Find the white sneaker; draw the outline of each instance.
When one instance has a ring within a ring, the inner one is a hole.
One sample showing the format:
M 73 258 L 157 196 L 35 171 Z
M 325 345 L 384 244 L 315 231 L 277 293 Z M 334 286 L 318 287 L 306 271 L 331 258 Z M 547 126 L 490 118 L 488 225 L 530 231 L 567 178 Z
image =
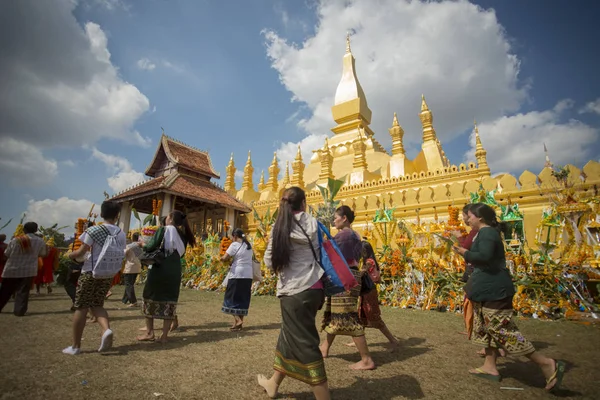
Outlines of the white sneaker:
M 102 352 L 108 350 L 112 347 L 113 343 L 113 332 L 111 329 L 107 329 L 102 336 L 101 343 L 100 348 L 99 346 L 98 352 Z
M 77 355 L 80 353 L 80 349 L 78 348 L 74 348 L 71 346 L 68 347 L 62 350 L 63 355 L 64 354 L 73 355 Z

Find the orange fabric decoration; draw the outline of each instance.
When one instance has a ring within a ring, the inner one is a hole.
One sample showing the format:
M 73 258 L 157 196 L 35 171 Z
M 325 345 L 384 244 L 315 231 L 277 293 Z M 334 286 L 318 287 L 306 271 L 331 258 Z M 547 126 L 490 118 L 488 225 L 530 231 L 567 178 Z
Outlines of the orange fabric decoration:
M 473 328 L 474 312 L 472 303 L 466 296 L 463 305 L 463 315 L 468 336 L 468 339 L 471 339 Z

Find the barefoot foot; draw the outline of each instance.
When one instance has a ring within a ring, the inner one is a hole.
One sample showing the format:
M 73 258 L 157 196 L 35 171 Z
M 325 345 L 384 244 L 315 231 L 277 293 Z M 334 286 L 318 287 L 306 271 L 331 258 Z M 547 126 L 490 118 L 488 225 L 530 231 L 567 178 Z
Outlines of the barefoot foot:
M 394 352 L 398 349 L 399 345 L 399 344 L 398 340 L 393 341 L 395 342 L 391 342 L 388 344 L 389 352 L 393 353 Z
M 166 344 L 168 342 L 168 338 L 167 337 L 163 335 L 164 336 L 159 337 L 157 341 L 157 343 L 164 344 Z
M 375 364 L 372 359 L 370 359 L 366 361 L 362 360 L 356 363 L 349 366 L 350 369 L 355 370 L 373 370 L 376 368 Z
M 353 342 L 348 342 L 350 343 L 345 343 L 345 346 L 350 347 L 356 347 L 356 344 Z
M 270 398 L 274 398 L 277 396 L 278 392 L 278 385 L 273 382 L 269 379 L 267 379 L 264 375 L 260 374 L 258 375 L 257 376 L 258 384 L 262 387 L 263 387 L 267 394 Z
M 154 341 L 155 339 L 154 335 L 153 334 L 151 335 L 145 334 L 147 335 L 141 335 L 136 338 L 139 341 Z

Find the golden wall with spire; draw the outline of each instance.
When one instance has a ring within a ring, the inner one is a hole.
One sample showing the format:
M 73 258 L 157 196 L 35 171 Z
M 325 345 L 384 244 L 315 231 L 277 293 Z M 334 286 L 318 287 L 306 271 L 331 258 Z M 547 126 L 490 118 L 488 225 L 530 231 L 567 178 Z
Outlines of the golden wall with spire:
M 448 160 L 435 130 L 432 110 L 422 95 L 419 116 L 422 127 L 422 149 L 413 160 L 407 158 L 403 143 L 404 132 L 395 112 L 389 130 L 392 141 L 391 155 L 384 149 L 369 126 L 372 113 L 358 78 L 348 36 L 342 62 L 342 75 L 335 94 L 332 117 L 337 125 L 332 128 L 333 136 L 325 140 L 323 146 L 315 151 L 310 161 L 306 165 L 302 159 L 300 146 L 293 164 L 291 178 L 288 165 L 284 177 L 278 182 L 279 167 L 276 154 L 269 168 L 268 182 L 264 184 L 264 172 L 257 193 L 253 186 L 251 176 L 252 166 L 249 153 L 244 173 L 244 184 L 236 196 L 241 200 L 254 206 L 261 216 L 269 206 L 272 210 L 277 207 L 283 190 L 289 186 L 296 185 L 307 189 L 307 203 L 315 205 L 323 201 L 316 185 L 326 184 L 328 178 L 345 179 L 345 183 L 336 198 L 356 211 L 355 226 L 358 230 L 374 217 L 376 210 L 386 207 L 395 209 L 395 217 L 413 220 L 419 215 L 423 222 L 438 215 L 442 218 L 449 205 L 461 207 L 469 202 L 469 194 L 478 191 L 481 184 L 487 191 L 497 189 L 496 199 L 501 205 L 511 201 L 518 204 L 525 217 L 525 229 L 529 243 L 534 243 L 533 236 L 544 209 L 548 207 L 548 199 L 540 195 L 553 190 L 558 185 L 547 164 L 538 176 L 526 170 L 517 177 L 506 173 L 492 178 L 487 161 L 487 153 L 482 143 L 476 122 L 474 128 L 476 161 L 455 165 Z M 578 177 L 581 172 L 587 177 L 580 190 L 596 190 L 600 185 L 600 164 L 590 160 L 581 171 L 576 166 L 569 166 L 572 176 Z M 235 174 L 232 158 L 228 167 L 227 188 L 231 187 L 229 173 Z M 248 227 L 252 231 L 257 228 L 252 216 L 248 214 Z

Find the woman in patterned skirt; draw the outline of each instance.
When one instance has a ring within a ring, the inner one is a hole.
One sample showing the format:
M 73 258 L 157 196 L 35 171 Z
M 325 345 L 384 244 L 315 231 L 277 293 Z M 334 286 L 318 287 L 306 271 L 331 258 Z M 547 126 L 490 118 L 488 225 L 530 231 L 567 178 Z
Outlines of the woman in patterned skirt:
M 546 390 L 556 390 L 561 385 L 565 369 L 565 363 L 546 357 L 535 351 L 531 342 L 524 337 L 513 320 L 512 298 L 515 292 L 510 274 L 505 264 L 505 251 L 503 242 L 499 232 L 495 211 L 486 204 L 478 203 L 470 207 L 468 213 L 470 226 L 479 231 L 470 249 L 459 247 L 453 248 L 475 267 L 465 288 L 468 298 L 473 302 L 474 318 L 472 341 L 477 345 L 485 347 L 485 360 L 483 366 L 469 371 L 474 376 L 494 381 L 500 381 L 501 377 L 496 366 L 497 349 L 502 348 L 508 355 L 525 356 L 538 365 L 546 378 Z
M 329 400 L 330 396 L 324 362 L 319 346 L 319 335 L 315 323 L 316 315 L 324 300 L 323 285 L 320 279 L 324 272 L 316 260 L 318 249 L 318 231 L 316 219 L 306 212 L 306 200 L 304 191 L 297 187 L 291 187 L 285 191 L 280 203 L 278 215 L 269 239 L 264 258 L 265 265 L 273 270 L 278 275 L 277 292 L 281 308 L 282 324 L 275 352 L 274 373 L 269 379 L 262 375 L 258 375 L 258 382 L 265 390 L 268 396 L 275 399 L 280 385 L 286 376 L 311 385 L 316 400 Z
M 176 319 L 176 309 L 180 291 L 182 271 L 181 264 L 181 259 L 184 255 L 187 245 L 195 246 L 195 238 L 184 213 L 176 210 L 170 213 L 166 219 L 166 226 L 159 228 L 149 243 L 143 247 L 144 252 L 152 252 L 162 246 L 165 258 L 148 270 L 148 274 L 143 292 L 143 304 L 142 311 L 146 319 L 146 334 L 136 337 L 140 341 L 154 341 L 154 319 L 163 319 L 162 335 L 159 339 L 162 343 L 166 343 L 172 320 Z
M 339 248 L 359 284 L 349 291 L 331 297 L 327 297 L 323 319 L 322 328 L 327 334 L 326 339 L 320 346 L 324 358 L 328 357 L 329 350 L 334 340 L 337 335 L 351 336 L 361 356 L 361 361 L 350 365 L 350 369 L 361 370 L 370 370 L 375 369 L 375 364 L 369 352 L 366 340 L 364 327 L 359 320 L 358 309 L 358 302 L 360 295 L 362 273 L 358 267 L 362 252 L 362 241 L 359 235 L 351 229 L 351 225 L 355 217 L 350 207 L 343 205 L 336 210 L 334 218 L 334 225 L 339 231 L 333 239 Z
M 398 346 L 398 341 L 390 331 L 381 316 L 377 286 L 377 284 L 371 291 L 361 294 L 360 298 L 359 319 L 362 325 L 366 327 L 378 329 L 388 340 L 392 353 Z M 380 270 L 373 248 L 369 242 L 363 240 L 362 245 L 363 273 L 369 273 L 373 270 Z M 354 341 L 346 344 L 348 347 L 355 347 Z

